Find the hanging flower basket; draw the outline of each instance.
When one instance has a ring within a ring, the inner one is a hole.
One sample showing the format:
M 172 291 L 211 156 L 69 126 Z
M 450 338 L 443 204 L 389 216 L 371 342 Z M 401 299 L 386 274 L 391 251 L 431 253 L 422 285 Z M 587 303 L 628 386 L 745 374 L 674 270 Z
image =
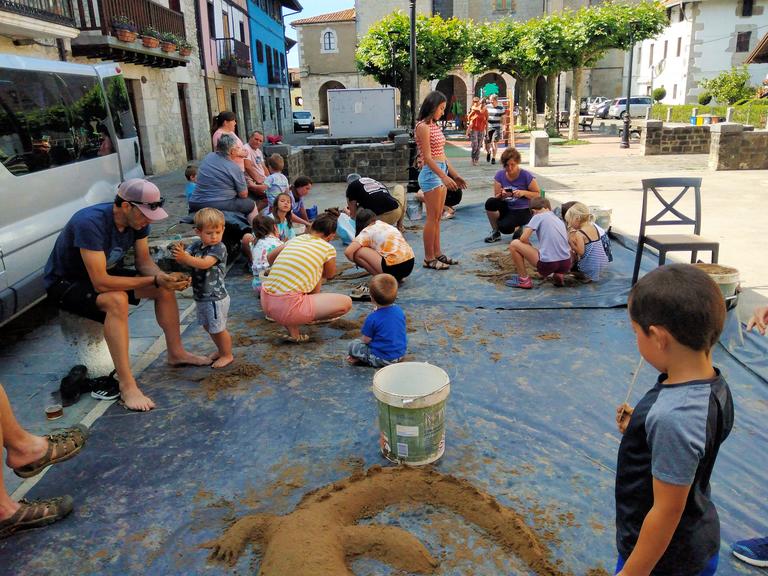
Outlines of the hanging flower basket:
M 142 41 L 143 45 L 148 48 L 155 48 L 159 47 L 160 43 L 160 33 L 156 29 L 151 26 L 147 26 L 141 30 Z
M 187 57 L 191 55 L 192 49 L 191 47 L 179 47 L 178 49 L 179 55 L 183 57 Z
M 177 51 L 176 50 L 176 46 L 174 43 L 170 42 L 161 42 L 160 45 L 162 51 L 168 53 Z
M 117 39 L 123 42 L 132 43 L 136 40 L 137 36 L 137 32 L 124 29 L 118 29 L 114 32 L 116 32 Z

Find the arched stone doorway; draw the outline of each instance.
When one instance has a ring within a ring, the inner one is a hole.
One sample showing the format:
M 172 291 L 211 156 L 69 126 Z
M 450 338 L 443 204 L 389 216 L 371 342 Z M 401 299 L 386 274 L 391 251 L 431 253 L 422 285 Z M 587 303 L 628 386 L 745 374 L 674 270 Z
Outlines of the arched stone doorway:
M 436 86 L 436 90 L 442 92 L 446 97 L 448 101 L 446 108 L 445 118 L 448 120 L 453 120 L 455 111 L 454 102 L 459 102 L 460 106 L 459 108 L 463 117 L 467 112 L 467 89 L 466 84 L 463 79 L 455 75 L 450 75 L 440 80 Z
M 481 96 L 483 95 L 483 89 L 485 85 L 493 83 L 497 85 L 499 89 L 499 97 L 506 97 L 507 89 L 507 84 L 503 77 L 497 73 L 486 73 L 479 78 L 475 83 L 474 94 Z
M 328 105 L 327 94 L 328 90 L 337 89 L 344 89 L 345 87 L 343 84 L 337 81 L 329 81 L 323 84 L 322 84 L 319 90 L 319 124 L 328 124 Z
M 544 113 L 545 106 L 546 100 L 546 89 L 547 81 L 544 76 L 539 76 L 536 83 L 535 98 L 536 96 L 536 107 L 537 113 L 542 114 Z

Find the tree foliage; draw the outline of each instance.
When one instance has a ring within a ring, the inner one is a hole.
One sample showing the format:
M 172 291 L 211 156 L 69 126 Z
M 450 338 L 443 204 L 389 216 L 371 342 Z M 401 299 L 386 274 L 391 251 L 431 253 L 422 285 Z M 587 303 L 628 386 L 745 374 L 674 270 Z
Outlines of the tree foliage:
M 740 68 L 734 67 L 729 71 L 724 71 L 714 78 L 702 80 L 699 85 L 708 94 L 715 98 L 719 104 L 732 104 L 742 99 L 751 97 L 754 89 L 749 86 L 750 76 L 746 65 Z
M 667 91 L 665 87 L 661 86 L 654 89 L 652 93 L 652 97 L 655 102 L 659 102 L 665 98 L 667 94 Z

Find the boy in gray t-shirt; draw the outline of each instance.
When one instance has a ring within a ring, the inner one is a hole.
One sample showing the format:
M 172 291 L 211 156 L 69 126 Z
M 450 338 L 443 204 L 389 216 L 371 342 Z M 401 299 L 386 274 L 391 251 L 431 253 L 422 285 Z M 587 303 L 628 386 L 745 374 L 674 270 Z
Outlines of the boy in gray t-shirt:
M 217 347 L 217 352 L 210 356 L 213 368 L 220 368 L 229 364 L 234 360 L 231 337 L 226 328 L 226 323 L 230 302 L 230 298 L 223 283 L 226 272 L 227 250 L 221 241 L 226 221 L 222 212 L 214 208 L 203 208 L 195 214 L 195 230 L 200 238 L 185 249 L 181 241 L 172 248 L 173 255 L 178 263 L 192 267 L 192 282 L 194 298 L 196 302 L 198 321 L 210 335 Z
M 556 286 L 564 286 L 564 274 L 570 271 L 571 265 L 571 251 L 566 228 L 562 220 L 551 212 L 549 201 L 540 197 L 530 199 L 530 207 L 534 215 L 525 226 L 521 237 L 511 242 L 509 249 L 517 270 L 519 274 L 504 282 L 507 286 L 526 289 L 532 288 L 533 284 L 526 268 L 526 261 L 530 262 L 541 276 L 545 278 L 551 275 Z M 531 245 L 530 238 L 535 231 L 539 242 L 539 249 Z

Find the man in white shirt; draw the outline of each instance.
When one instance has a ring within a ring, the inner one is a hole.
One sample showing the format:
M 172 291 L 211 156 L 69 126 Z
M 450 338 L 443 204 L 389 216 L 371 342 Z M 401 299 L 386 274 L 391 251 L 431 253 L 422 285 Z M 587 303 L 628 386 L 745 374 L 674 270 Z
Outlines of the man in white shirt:
M 244 148 L 248 154 L 247 158 L 251 162 L 246 164 L 246 179 L 250 195 L 259 203 L 264 201 L 265 195 L 267 188 L 264 181 L 269 172 L 265 164 L 262 148 L 264 137 L 262 133 L 255 130 L 250 135 L 247 143 Z
M 486 139 L 487 162 L 496 163 L 497 146 L 502 132 L 502 124 L 507 110 L 498 101 L 498 97 L 495 93 L 490 96 L 490 102 L 486 107 L 488 114 L 488 129 Z

